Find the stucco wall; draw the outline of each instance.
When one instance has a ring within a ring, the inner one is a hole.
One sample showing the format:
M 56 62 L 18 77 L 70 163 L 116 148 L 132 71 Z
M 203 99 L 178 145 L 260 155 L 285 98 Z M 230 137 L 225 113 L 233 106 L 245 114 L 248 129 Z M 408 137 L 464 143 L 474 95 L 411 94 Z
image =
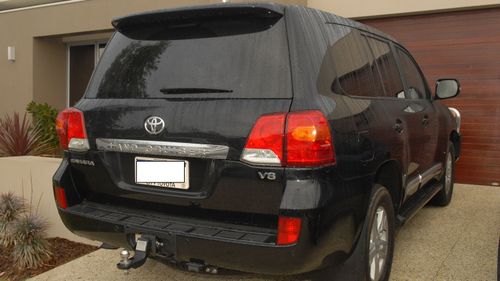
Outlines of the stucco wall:
M 380 16 L 421 13 L 435 11 L 440 11 L 466 9 L 500 5 L 500 1 L 496 0 L 421 0 L 417 1 L 399 0 L 380 0 L 376 1 L 358 0 L 352 0 L 348 1 L 342 0 L 308 0 L 308 6 L 310 7 L 334 13 L 341 16 L 353 18 L 362 18 Z
M 75 235 L 65 228 L 58 214 L 53 195 L 52 186 L 52 176 L 59 166 L 61 159 L 54 158 L 26 156 L 24 157 L 0 157 L 0 176 L 3 180 L 0 184 L 0 193 L 12 192 L 25 198 L 27 203 L 32 202 L 33 211 L 36 212 L 49 223 L 49 228 L 47 233 L 49 237 L 60 237 L 79 242 L 96 245 L 100 243 L 88 240 Z
M 115 17 L 137 12 L 172 7 L 209 4 L 222 1 L 208 0 L 107 0 L 88 0 L 80 2 L 4 13 L 0 13 L 0 116 L 15 111 L 23 111 L 27 103 L 34 98 L 40 101 L 46 101 L 60 109 L 64 107 L 66 92 L 66 67 L 65 44 L 61 41 L 62 36 L 67 36 L 92 32 L 107 31 L 111 29 L 110 21 Z M 14 46 L 16 50 L 16 62 L 7 61 L 7 46 Z M 278 0 L 277 2 L 306 5 L 307 0 Z M 250 2 L 248 1 L 230 1 L 234 2 Z
M 33 100 L 37 102 L 46 102 L 60 110 L 66 106 L 66 82 L 67 78 L 66 67 L 67 50 L 66 45 L 62 42 L 60 38 L 33 38 L 33 76 L 32 80 L 33 86 Z

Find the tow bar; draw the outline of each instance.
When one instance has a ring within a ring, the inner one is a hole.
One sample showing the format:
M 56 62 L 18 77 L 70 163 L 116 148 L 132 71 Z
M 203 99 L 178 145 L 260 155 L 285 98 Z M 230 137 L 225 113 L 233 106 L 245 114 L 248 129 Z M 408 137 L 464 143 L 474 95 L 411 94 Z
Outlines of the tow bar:
M 135 251 L 135 255 L 130 259 L 130 254 L 128 250 L 124 250 L 120 253 L 121 261 L 117 264 L 117 268 L 123 270 L 127 270 L 131 268 L 137 268 L 143 265 L 145 262 L 149 253 L 152 241 L 149 239 L 144 237 L 140 237 L 137 241 Z
M 117 264 L 117 269 L 124 270 L 126 274 L 130 268 L 138 268 L 144 264 L 149 255 L 153 256 L 157 256 L 157 255 L 165 257 L 165 254 L 172 253 L 172 247 L 173 243 L 165 240 L 157 241 L 156 237 L 151 235 L 141 235 L 136 241 L 135 253 L 133 257 L 129 257 L 131 256 L 129 251 L 125 249 L 120 252 L 121 261 Z M 200 273 L 203 272 L 211 274 L 218 274 L 219 270 L 216 266 L 207 265 L 204 261 L 191 259 L 189 262 L 178 262 L 174 259 L 172 260 L 175 264 L 182 265 L 188 271 Z

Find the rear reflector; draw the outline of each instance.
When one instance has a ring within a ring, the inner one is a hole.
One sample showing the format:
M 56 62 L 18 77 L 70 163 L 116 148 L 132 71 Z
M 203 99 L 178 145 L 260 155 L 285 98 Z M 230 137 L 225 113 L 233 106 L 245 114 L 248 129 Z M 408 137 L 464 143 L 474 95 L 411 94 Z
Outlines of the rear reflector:
M 56 202 L 59 208 L 64 209 L 66 209 L 68 205 L 67 204 L 67 200 L 66 196 L 65 191 L 63 188 L 59 187 L 54 187 L 54 193 Z
M 280 245 L 288 245 L 293 244 L 297 242 L 300 234 L 301 228 L 301 218 L 280 216 L 278 221 L 278 225 L 277 244 Z
M 242 160 L 251 164 L 296 167 L 309 167 L 335 164 L 335 153 L 329 124 L 322 112 L 315 110 L 284 113 L 280 113 L 261 116 L 256 122 L 249 136 L 241 157 Z
M 77 151 L 85 151 L 89 149 L 89 145 L 85 128 L 84 118 L 83 113 L 79 110 L 75 108 L 68 108 L 59 113 L 56 120 L 56 130 L 58 134 L 60 143 L 62 149 L 67 150 L 67 149 Z

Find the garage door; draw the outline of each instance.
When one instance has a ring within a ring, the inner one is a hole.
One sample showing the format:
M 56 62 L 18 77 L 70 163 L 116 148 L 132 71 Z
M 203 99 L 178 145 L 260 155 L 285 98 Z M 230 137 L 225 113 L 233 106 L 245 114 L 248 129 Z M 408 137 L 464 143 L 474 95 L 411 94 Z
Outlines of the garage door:
M 411 51 L 422 68 L 432 88 L 437 78 L 454 77 L 460 79 L 462 86 L 462 92 L 459 98 L 454 99 L 444 102 L 449 106 L 456 107 L 462 114 L 463 151 L 457 167 L 457 182 L 490 185 L 500 183 L 500 8 L 487 9 L 379 19 L 362 20 L 362 22 L 377 28 L 395 37 Z

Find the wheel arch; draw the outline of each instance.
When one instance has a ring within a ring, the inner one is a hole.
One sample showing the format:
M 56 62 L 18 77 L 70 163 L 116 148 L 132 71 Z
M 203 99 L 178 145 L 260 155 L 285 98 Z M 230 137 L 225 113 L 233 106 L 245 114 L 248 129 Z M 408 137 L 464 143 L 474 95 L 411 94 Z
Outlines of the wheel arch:
M 374 184 L 379 184 L 385 187 L 389 192 L 391 196 L 393 203 L 395 213 L 398 213 L 400 207 L 404 192 L 403 193 L 402 176 L 402 171 L 400 163 L 396 160 L 388 160 L 381 164 L 377 170 L 374 180 Z
M 450 141 L 453 143 L 455 155 L 455 160 L 457 160 L 459 158 L 460 154 L 461 141 L 461 137 L 459 133 L 455 130 L 454 130 L 450 133 L 449 137 L 449 141 Z

